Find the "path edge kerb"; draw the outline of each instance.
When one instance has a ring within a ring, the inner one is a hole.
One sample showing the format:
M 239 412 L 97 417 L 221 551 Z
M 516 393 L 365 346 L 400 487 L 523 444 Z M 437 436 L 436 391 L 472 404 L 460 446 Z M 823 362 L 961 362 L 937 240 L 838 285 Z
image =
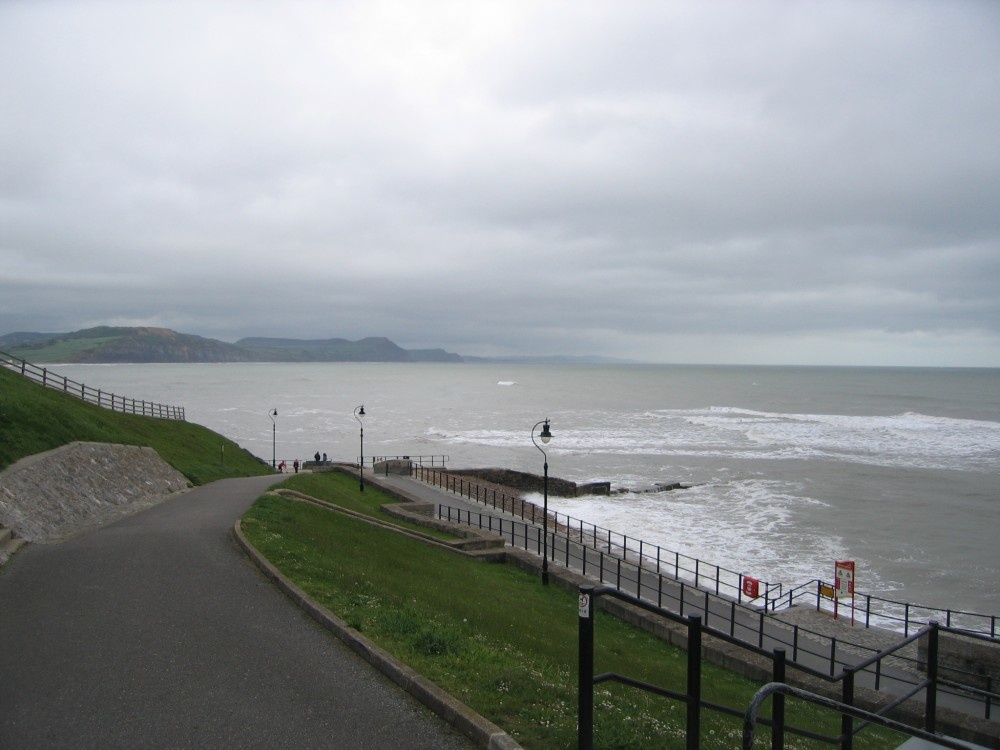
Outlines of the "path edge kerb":
M 251 544 L 242 532 L 241 521 L 237 519 L 233 528 L 233 534 L 238 544 L 257 567 L 293 602 L 370 664 L 456 729 L 472 740 L 477 746 L 486 750 L 522 750 L 521 746 L 503 730 L 375 644 L 334 614 L 314 601 L 301 589 L 285 576 Z

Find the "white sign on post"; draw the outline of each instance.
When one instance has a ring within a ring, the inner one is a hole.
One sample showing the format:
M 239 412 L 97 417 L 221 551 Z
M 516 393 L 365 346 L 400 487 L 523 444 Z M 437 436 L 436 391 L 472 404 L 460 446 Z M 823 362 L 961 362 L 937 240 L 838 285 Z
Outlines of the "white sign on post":
M 854 621 L 855 561 L 835 561 L 835 583 L 834 614 L 836 620 L 838 616 L 838 607 L 839 599 L 843 597 L 850 597 L 852 600 L 852 616 L 851 621 L 853 626 Z
M 579 594 L 579 618 L 589 618 L 590 614 L 590 594 Z

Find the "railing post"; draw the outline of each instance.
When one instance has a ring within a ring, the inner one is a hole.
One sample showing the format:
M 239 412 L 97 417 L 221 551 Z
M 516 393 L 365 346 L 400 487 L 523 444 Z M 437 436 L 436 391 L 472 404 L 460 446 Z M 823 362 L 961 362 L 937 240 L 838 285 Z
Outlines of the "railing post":
M 852 750 L 853 746 L 853 720 L 847 713 L 841 715 L 841 750 Z M 849 706 L 854 706 L 854 695 L 855 671 L 848 671 L 844 677 L 843 683 L 842 702 Z
M 930 629 L 927 635 L 928 639 L 927 650 L 927 690 L 925 704 L 925 729 L 933 734 L 936 730 L 936 714 L 939 644 L 939 625 L 935 620 L 929 623 Z
M 701 675 L 701 651 L 702 631 L 701 618 L 695 615 L 689 618 L 687 652 L 688 650 L 687 679 L 687 708 L 686 733 L 687 737 L 686 746 L 687 750 L 699 750 L 700 744 Z
M 578 749 L 583 750 L 592 750 L 593 742 L 593 674 L 594 604 L 593 597 L 594 585 L 580 585 L 579 590 L 579 616 L 578 620 L 579 630 L 578 661 Z
M 785 696 L 779 692 L 775 692 L 772 701 L 772 733 L 771 746 L 772 750 L 782 750 L 784 746 L 785 724 Z M 773 654 L 773 683 L 784 683 L 786 678 L 786 651 L 781 648 L 775 648 Z
M 577 746 L 582 750 L 592 750 L 594 744 L 594 587 L 585 583 L 580 588 L 579 646 L 577 670 L 579 674 L 577 688 Z

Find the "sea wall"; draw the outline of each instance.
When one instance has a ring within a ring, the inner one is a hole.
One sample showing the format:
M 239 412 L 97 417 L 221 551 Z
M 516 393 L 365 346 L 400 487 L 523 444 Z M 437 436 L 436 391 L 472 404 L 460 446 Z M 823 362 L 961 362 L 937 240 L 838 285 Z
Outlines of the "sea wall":
M 493 484 L 501 485 L 524 492 L 544 492 L 544 477 L 530 473 L 498 468 L 486 468 L 484 469 L 450 470 L 445 472 L 452 475 L 474 477 Z M 564 497 L 574 497 L 588 495 L 610 495 L 610 482 L 599 482 L 579 485 L 571 481 L 550 477 L 548 479 L 548 493 L 553 496 Z
M 55 542 L 102 526 L 156 504 L 173 493 L 187 489 L 190 485 L 185 476 L 163 461 L 153 448 L 88 442 L 75 442 L 57 449 L 24 458 L 0 473 L 0 525 L 9 529 L 17 536 L 32 542 Z

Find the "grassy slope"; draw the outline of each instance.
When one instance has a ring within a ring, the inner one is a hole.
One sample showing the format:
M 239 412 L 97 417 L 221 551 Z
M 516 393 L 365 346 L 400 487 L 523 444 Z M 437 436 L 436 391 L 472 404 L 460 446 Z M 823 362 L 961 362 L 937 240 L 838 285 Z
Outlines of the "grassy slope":
M 267 474 L 270 468 L 231 441 L 199 425 L 182 421 L 157 419 L 113 412 L 57 391 L 43 387 L 11 371 L 0 367 L 0 470 L 23 457 L 59 447 L 74 441 L 88 441 L 149 446 L 197 485 L 225 477 Z
M 82 351 L 87 351 L 112 342 L 123 337 L 119 336 L 109 336 L 86 339 L 74 339 L 62 340 L 47 346 L 29 347 L 10 346 L 6 348 L 12 355 L 26 359 L 34 363 L 44 363 L 72 361 L 74 355 Z
M 415 669 L 512 734 L 525 748 L 571 748 L 576 746 L 577 596 L 556 586 L 541 587 L 538 577 L 510 566 L 474 562 L 356 520 L 305 504 L 269 495 L 259 499 L 243 520 L 243 529 L 253 544 L 310 596 Z M 684 748 L 684 704 L 605 682 L 595 690 L 595 748 Z M 686 653 L 599 611 L 595 642 L 595 671 L 615 671 L 682 692 L 686 681 Z M 703 664 L 704 698 L 743 711 L 759 685 L 709 664 Z M 729 749 L 740 745 L 741 720 L 706 711 L 701 748 Z M 839 728 L 835 715 L 791 701 L 787 712 L 790 723 L 835 735 Z M 343 480 L 331 475 L 319 475 L 312 489 L 331 500 L 343 493 Z M 883 733 L 865 732 L 854 747 L 883 750 L 899 745 Z M 792 750 L 827 746 L 788 736 L 786 747 Z M 758 747 L 768 747 L 768 731 L 762 727 Z M 354 502 L 380 502 L 373 491 Z M 318 483 L 329 481 L 329 491 L 321 491 Z

